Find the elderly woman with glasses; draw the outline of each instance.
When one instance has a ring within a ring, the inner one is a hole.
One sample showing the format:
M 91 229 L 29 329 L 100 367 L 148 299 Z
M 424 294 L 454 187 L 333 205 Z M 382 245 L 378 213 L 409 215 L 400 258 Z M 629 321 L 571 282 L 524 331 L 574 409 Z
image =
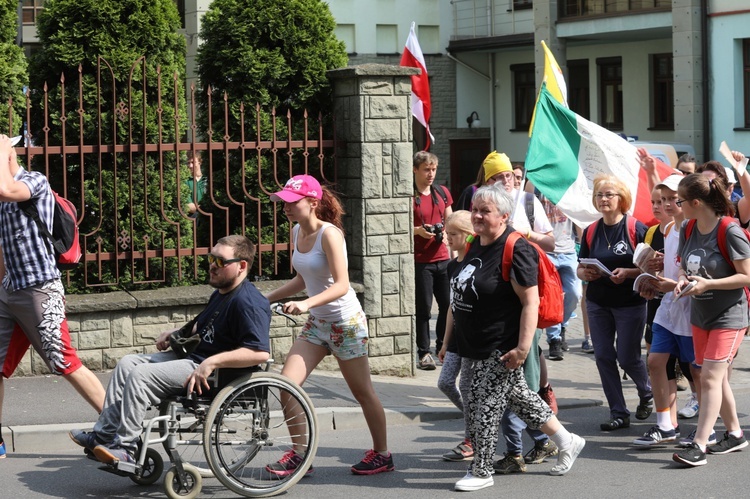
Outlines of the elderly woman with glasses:
M 644 239 L 647 228 L 644 224 L 629 217 L 626 213 L 631 206 L 632 198 L 628 187 L 614 176 L 603 175 L 595 178 L 592 199 L 595 208 L 602 214 L 602 218 L 585 229 L 582 239 L 579 257 L 597 259 L 609 272 L 600 269 L 593 265 L 578 264 L 577 274 L 580 279 L 587 281 L 586 304 L 596 363 L 610 410 L 610 419 L 600 425 L 601 431 L 611 431 L 630 427 L 630 414 L 625 401 L 618 364 L 635 383 L 640 400 L 635 417 L 640 420 L 647 419 L 653 410 L 652 391 L 645 363 L 640 356 L 646 318 L 646 301 L 633 289 L 634 279 L 641 273 L 633 263 L 634 247 Z
M 539 297 L 537 285 L 539 254 L 523 237 L 514 242 L 510 280 L 503 279 L 501 264 L 506 242 L 513 229 L 509 222 L 514 203 L 510 195 L 498 187 L 486 186 L 476 190 L 472 204 L 472 224 L 476 236 L 469 250 L 452 275 L 451 285 L 457 347 L 460 356 L 472 359 L 474 367 L 468 404 L 471 415 L 469 431 L 475 455 L 466 475 L 454 485 L 457 491 L 474 491 L 493 485 L 493 458 L 497 443 L 499 421 L 506 408 L 511 408 L 530 428 L 543 430 L 559 448 L 557 464 L 551 469 L 551 475 L 562 475 L 568 472 L 585 445 L 584 439 L 567 431 L 560 423 L 545 402 L 526 385 L 522 366 L 530 350 L 538 316 Z

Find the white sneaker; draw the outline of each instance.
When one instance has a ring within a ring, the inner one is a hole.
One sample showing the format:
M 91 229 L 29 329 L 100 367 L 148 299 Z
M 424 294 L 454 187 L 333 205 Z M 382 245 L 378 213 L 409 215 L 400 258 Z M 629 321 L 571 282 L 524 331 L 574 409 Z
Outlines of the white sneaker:
M 583 438 L 575 434 L 571 434 L 572 438 L 571 445 L 566 449 L 559 449 L 557 464 L 550 470 L 550 475 L 557 476 L 561 476 L 567 473 L 572 467 L 576 459 L 585 446 L 586 442 Z
M 697 399 L 694 394 L 691 394 L 684 407 L 678 411 L 677 415 L 681 418 L 688 419 L 695 417 L 699 411 L 699 404 Z
M 494 480 L 491 474 L 485 478 L 474 476 L 471 471 L 467 471 L 467 474 L 455 484 L 454 489 L 457 491 L 474 491 L 489 487 L 494 485 Z

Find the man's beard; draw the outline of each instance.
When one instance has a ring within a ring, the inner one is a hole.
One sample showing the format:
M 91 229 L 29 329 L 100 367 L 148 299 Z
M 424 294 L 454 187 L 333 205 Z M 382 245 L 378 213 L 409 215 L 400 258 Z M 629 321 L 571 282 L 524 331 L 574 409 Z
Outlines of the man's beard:
M 213 274 L 209 273 L 209 284 L 216 289 L 221 290 L 229 288 L 234 284 L 234 278 L 230 278 L 228 277 L 222 278 L 217 274 Z

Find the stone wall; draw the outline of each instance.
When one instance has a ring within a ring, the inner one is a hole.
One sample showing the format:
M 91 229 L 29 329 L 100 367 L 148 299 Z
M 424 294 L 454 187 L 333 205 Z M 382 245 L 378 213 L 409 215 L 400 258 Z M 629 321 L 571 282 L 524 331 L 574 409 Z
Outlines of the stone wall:
M 130 353 L 146 353 L 156 351 L 155 341 L 161 332 L 179 327 L 196 316 L 205 306 L 213 290 L 209 285 L 176 288 L 166 288 L 152 291 L 118 292 L 94 295 L 72 295 L 66 298 L 66 308 L 72 343 L 84 364 L 95 372 L 113 369 L 119 359 Z M 272 356 L 277 363 L 283 363 L 286 355 L 305 321 L 306 316 L 299 317 L 297 325 L 283 316 L 273 315 L 270 332 Z M 49 370 L 36 352 L 30 348 L 13 375 L 19 376 L 49 374 Z M 400 371 L 388 369 L 388 362 L 375 360 L 379 356 L 390 355 L 376 344 L 371 343 L 369 353 L 376 365 L 383 366 L 382 373 L 404 374 Z M 281 285 L 283 281 L 263 281 L 255 284 L 264 293 Z M 329 357 L 320 367 L 330 369 L 336 367 L 336 363 Z M 360 284 L 352 283 L 361 299 L 363 288 Z

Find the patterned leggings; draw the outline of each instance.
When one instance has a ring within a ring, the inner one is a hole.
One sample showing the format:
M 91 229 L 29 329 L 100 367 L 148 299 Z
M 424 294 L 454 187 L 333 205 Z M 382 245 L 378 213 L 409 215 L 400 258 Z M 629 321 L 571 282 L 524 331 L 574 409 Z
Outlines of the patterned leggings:
M 465 438 L 470 438 L 469 430 L 470 420 L 470 415 L 468 404 L 465 406 L 464 401 L 468 402 L 469 395 L 473 373 L 473 361 L 467 358 L 461 357 L 456 353 L 450 352 L 446 352 L 438 382 L 438 387 L 464 415 L 465 429 Z M 460 372 L 460 380 L 457 388 L 456 382 Z
M 552 412 L 539 396 L 528 388 L 522 368 L 508 370 L 499 359 L 504 354 L 496 350 L 488 359 L 474 361 L 474 370 L 469 400 L 469 407 L 471 415 L 470 433 L 474 452 L 474 456 L 470 469 L 475 477 L 487 477 L 493 473 L 493 460 L 498 439 L 498 429 L 501 416 L 508 407 L 531 429 L 538 429 L 554 416 Z

